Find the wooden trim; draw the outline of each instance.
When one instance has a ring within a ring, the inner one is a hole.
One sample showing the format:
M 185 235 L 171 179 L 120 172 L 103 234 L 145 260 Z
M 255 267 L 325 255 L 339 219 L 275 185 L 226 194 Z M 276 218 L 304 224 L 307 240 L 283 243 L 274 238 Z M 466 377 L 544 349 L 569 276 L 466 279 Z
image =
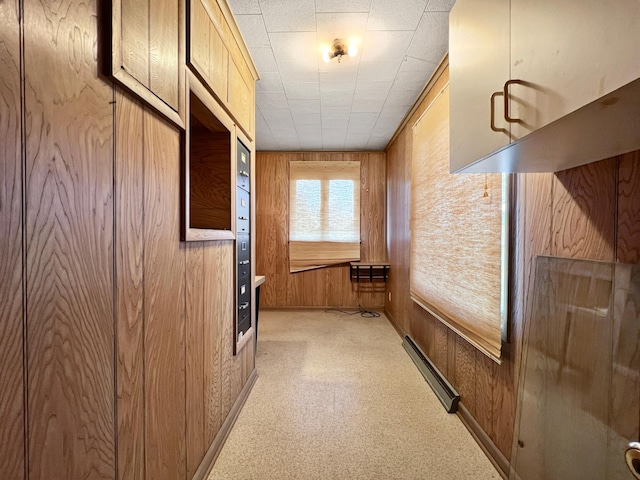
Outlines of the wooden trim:
M 232 428 L 236 421 L 258 377 L 255 367 L 240 394 L 234 404 L 204 457 L 192 480 L 205 480 L 208 476 L 224 445 L 230 433 Z
M 491 462 L 498 471 L 503 479 L 508 479 L 509 466 L 509 462 L 472 415 L 461 401 L 458 405 L 457 415 L 476 441 Z
M 249 69 L 255 80 L 259 80 L 259 74 L 247 47 L 243 36 L 237 24 L 234 16 L 226 0 L 217 0 L 218 5 L 220 8 L 228 23 L 230 29 L 235 38 Z
M 176 72 L 178 79 L 178 106 L 176 110 L 159 97 L 130 73 L 126 71 L 123 65 L 121 33 L 123 25 L 122 18 L 122 0 L 113 0 L 110 13 L 111 27 L 110 51 L 111 61 L 107 60 L 103 63 L 109 70 L 107 74 L 157 112 L 181 129 L 185 128 L 186 105 L 185 82 L 181 71 Z M 178 7 L 179 16 L 177 20 L 178 26 L 178 64 L 180 69 L 184 69 L 186 40 L 185 27 L 185 18 L 186 14 L 184 2 L 179 2 Z

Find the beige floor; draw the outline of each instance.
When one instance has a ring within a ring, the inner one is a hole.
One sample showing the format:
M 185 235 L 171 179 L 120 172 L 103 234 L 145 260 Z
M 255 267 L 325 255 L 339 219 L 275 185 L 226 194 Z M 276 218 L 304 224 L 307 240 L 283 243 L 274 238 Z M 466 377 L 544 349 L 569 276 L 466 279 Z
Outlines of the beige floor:
M 256 361 L 259 377 L 210 475 L 209 480 L 348 479 L 443 479 L 500 479 L 499 475 L 456 416 L 447 414 L 402 347 L 400 338 L 385 317 L 372 318 L 321 311 L 267 311 L 260 312 L 258 353 Z

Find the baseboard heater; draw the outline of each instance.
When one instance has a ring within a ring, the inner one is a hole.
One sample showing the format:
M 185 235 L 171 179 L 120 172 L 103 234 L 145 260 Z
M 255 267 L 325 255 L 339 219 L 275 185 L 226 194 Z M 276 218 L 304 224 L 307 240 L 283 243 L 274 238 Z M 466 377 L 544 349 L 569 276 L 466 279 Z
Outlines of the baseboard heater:
M 456 413 L 460 396 L 437 368 L 422 351 L 418 345 L 408 336 L 404 336 L 403 346 L 411 358 L 447 411 L 449 413 Z

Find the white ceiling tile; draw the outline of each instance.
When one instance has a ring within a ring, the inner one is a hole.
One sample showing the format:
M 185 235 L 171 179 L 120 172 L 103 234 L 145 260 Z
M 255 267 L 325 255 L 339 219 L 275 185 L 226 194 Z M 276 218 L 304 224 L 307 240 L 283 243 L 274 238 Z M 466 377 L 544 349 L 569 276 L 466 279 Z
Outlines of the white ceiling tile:
M 372 0 L 371 10 L 369 15 L 368 30 L 415 30 L 416 27 L 427 4 L 427 0 L 403 0 L 400 5 L 396 1 L 378 0 Z
M 397 60 L 389 62 L 380 62 L 374 61 L 370 62 L 360 61 L 360 68 L 358 74 L 358 82 L 371 82 L 378 81 L 382 82 L 394 80 L 399 68 L 402 58 L 398 58 Z
M 274 55 L 278 63 L 282 63 L 295 64 L 302 68 L 317 71 L 320 55 L 316 39 L 316 33 L 315 32 L 281 32 L 269 33 L 269 38 Z
M 350 115 L 350 106 L 337 106 L 333 107 L 322 107 L 322 117 L 330 119 L 343 118 L 348 118 Z
M 322 130 L 336 130 L 338 129 L 346 133 L 349 122 L 349 117 L 333 118 L 328 118 L 324 117 L 326 118 L 322 118 Z
M 398 58 L 404 57 L 406 51 L 411 43 L 414 33 L 413 31 L 368 31 L 364 38 L 361 61 L 392 61 Z
M 372 150 L 380 151 L 384 149 L 393 134 L 393 131 L 390 135 L 376 136 L 371 136 L 367 144 L 367 149 Z
M 264 73 L 277 72 L 279 71 L 278 65 L 276 61 L 271 48 L 261 48 L 251 47 L 251 56 L 260 75 Z
M 279 72 L 268 72 L 264 73 L 261 73 L 260 78 L 256 83 L 256 92 L 275 92 L 284 91 L 284 89 L 280 76 Z
M 325 107 L 350 107 L 352 102 L 353 96 L 353 91 L 349 92 L 321 92 L 321 106 L 324 111 Z
M 270 42 L 264 23 L 262 15 L 235 15 L 236 22 L 241 30 L 245 42 L 248 47 L 270 47 Z
M 258 0 L 229 0 L 228 2 L 231 8 L 234 15 L 235 16 L 243 14 L 261 14 L 260 6 L 259 5 Z
M 284 108 L 288 108 L 288 101 L 284 91 L 276 92 L 256 92 L 256 99 L 261 105 L 261 107 L 280 109 Z M 263 109 L 263 113 L 265 113 L 264 108 Z
M 401 64 L 399 71 L 399 74 L 406 73 L 411 73 L 417 76 L 421 76 L 426 82 L 432 73 L 434 72 L 438 65 L 438 63 L 424 60 L 417 58 L 410 57 L 406 56 Z
M 370 134 L 375 126 L 379 113 L 377 112 L 370 113 L 366 113 L 352 112 L 349 120 L 347 134 Z
M 351 40 L 356 41 L 356 46 L 360 47 L 367 27 L 368 13 L 317 13 L 316 16 L 318 41 L 320 45 L 325 44 L 332 46 L 335 39 L 344 39 L 348 45 Z
M 316 149 L 320 150 L 361 149 L 380 149 L 384 147 L 417 96 L 443 57 L 448 47 L 448 10 L 453 0 L 297 0 L 229 0 L 261 78 L 256 85 L 256 144 L 258 149 Z M 351 36 L 355 30 L 363 32 L 358 56 L 322 62 L 319 44 L 325 35 L 329 40 Z
M 426 7 L 426 11 L 449 12 L 455 3 L 456 0 L 430 0 Z
M 277 125 L 289 122 L 289 123 L 294 124 L 291 116 L 291 112 L 289 108 L 283 108 L 265 107 L 261 104 L 259 109 L 270 129 L 272 129 Z
M 292 113 L 297 115 L 302 114 L 313 114 L 315 113 L 320 114 L 320 102 L 318 98 L 313 100 L 289 100 L 289 105 Z
M 326 85 L 326 86 L 334 84 L 343 85 L 347 85 L 351 88 L 354 88 L 356 83 L 357 77 L 357 71 L 353 70 L 346 70 L 338 69 L 331 71 L 323 71 L 319 73 L 319 77 L 321 86 Z
M 371 0 L 316 0 L 316 12 L 369 12 Z
M 317 83 L 319 80 L 319 76 L 316 69 L 306 67 L 296 63 L 279 63 L 279 69 L 283 83 Z
M 313 139 L 314 141 L 321 142 L 322 140 L 322 129 L 320 126 L 300 124 L 295 123 L 295 128 L 298 135 L 303 137 L 306 139 Z
M 422 59 L 434 63 L 439 64 L 446 53 L 448 49 L 448 14 L 437 12 L 425 12 L 415 34 L 407 53 L 408 56 Z
M 261 10 L 265 19 L 265 23 L 269 32 L 310 31 L 315 31 L 316 27 L 315 10 L 315 0 L 297 0 L 293 1 L 287 0 L 260 0 L 260 4 Z
M 284 84 L 285 92 L 288 100 L 309 100 L 320 99 L 320 92 L 319 85 L 316 81 L 315 83 L 288 83 Z
M 362 146 L 367 144 L 370 137 L 370 133 L 358 134 L 353 134 L 348 132 L 345 138 L 345 149 L 362 149 Z

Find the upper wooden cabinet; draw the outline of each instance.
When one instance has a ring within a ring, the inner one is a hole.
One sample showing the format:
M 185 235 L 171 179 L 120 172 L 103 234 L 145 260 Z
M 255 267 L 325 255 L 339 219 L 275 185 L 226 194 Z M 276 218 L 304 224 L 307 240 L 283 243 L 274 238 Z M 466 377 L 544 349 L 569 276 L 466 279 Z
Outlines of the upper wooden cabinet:
M 449 54 L 450 110 L 451 135 L 450 142 L 450 163 L 451 171 L 455 171 L 509 143 L 510 139 L 509 123 L 495 120 L 503 117 L 504 103 L 502 93 L 494 94 L 509 77 L 509 0 L 485 0 L 481 8 L 477 8 L 477 0 L 457 0 L 450 14 L 450 50 Z M 491 122 L 498 131 L 491 131 Z
M 110 74 L 121 84 L 133 92 L 178 126 L 184 127 L 185 107 L 184 69 L 185 59 L 185 5 L 184 0 L 113 0 L 111 14 L 112 30 Z
M 191 68 L 228 111 L 250 140 L 255 138 L 255 82 L 258 77 L 257 73 L 242 37 L 229 8 L 224 0 L 190 0 L 188 31 L 188 63 Z
M 492 0 L 481 4 L 472 0 L 457 0 L 450 17 L 451 153 L 451 171 L 557 171 L 640 148 L 640 135 L 633 128 L 638 116 L 628 117 L 640 104 L 640 86 L 636 80 L 640 77 L 640 3 L 636 0 L 620 0 L 614 5 L 594 0 Z

